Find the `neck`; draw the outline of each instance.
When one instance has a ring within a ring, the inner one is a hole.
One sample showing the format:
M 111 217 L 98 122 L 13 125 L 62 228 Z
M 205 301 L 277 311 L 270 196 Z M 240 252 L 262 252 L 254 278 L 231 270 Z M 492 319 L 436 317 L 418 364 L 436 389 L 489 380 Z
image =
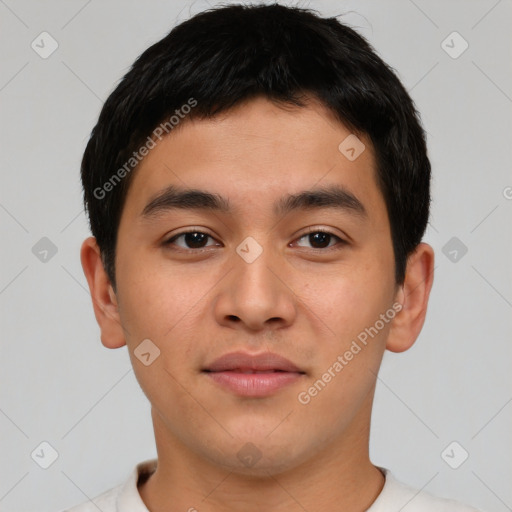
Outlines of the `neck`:
M 272 471 L 271 467 L 257 474 L 244 474 L 233 468 L 223 468 L 192 451 L 170 432 L 158 414 L 152 411 L 158 455 L 158 467 L 154 474 L 139 487 L 139 492 L 148 509 L 152 512 L 194 511 L 207 512 L 255 512 L 263 510 L 270 512 L 302 512 L 306 510 L 339 510 L 364 511 L 368 509 L 380 493 L 384 484 L 384 476 L 370 461 L 368 452 L 370 419 L 373 391 L 368 397 L 367 403 L 347 429 L 338 438 L 327 444 L 319 451 L 312 450 L 309 457 L 305 457 L 302 462 L 288 469 Z

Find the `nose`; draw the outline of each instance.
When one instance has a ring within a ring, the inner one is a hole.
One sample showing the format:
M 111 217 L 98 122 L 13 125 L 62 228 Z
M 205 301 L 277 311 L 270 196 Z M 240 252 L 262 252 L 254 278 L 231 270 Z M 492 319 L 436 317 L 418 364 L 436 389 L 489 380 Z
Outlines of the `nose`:
M 276 330 L 290 325 L 294 322 L 297 312 L 297 299 L 292 289 L 290 273 L 290 266 L 283 261 L 275 251 L 261 247 L 262 251 L 254 260 L 245 257 L 243 251 L 235 252 L 232 257 L 232 269 L 220 284 L 215 304 L 215 316 L 218 323 L 222 325 L 249 331 Z

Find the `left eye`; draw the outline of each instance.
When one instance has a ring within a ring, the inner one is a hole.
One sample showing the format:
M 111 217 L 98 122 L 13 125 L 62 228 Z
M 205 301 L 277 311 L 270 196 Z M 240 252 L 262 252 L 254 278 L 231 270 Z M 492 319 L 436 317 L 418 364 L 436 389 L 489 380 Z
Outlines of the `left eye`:
M 300 237 L 299 241 L 304 239 L 308 240 L 310 244 L 312 244 L 314 249 L 322 249 L 331 247 L 337 244 L 331 244 L 331 242 L 337 241 L 342 244 L 346 242 L 339 237 L 329 232 L 320 230 L 316 230 L 305 234 Z
M 185 232 L 174 236 L 166 242 L 166 245 L 170 245 L 175 243 L 175 241 L 182 238 L 186 245 L 184 246 L 179 244 L 175 244 L 179 247 L 186 249 L 200 249 L 208 246 L 203 243 L 210 237 L 213 241 L 213 237 L 205 233 L 197 231 L 191 231 L 189 232 Z

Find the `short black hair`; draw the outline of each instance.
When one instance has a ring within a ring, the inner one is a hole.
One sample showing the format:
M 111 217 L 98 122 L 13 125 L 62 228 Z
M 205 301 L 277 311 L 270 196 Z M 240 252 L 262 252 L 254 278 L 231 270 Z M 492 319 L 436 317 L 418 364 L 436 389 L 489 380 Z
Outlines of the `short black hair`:
M 84 152 L 81 169 L 85 208 L 88 214 L 91 230 L 99 245 L 105 270 L 115 290 L 115 256 L 118 227 L 127 191 L 145 145 L 154 144 L 157 133 L 170 131 L 174 124 L 195 118 L 208 118 L 258 96 L 264 96 L 277 104 L 304 107 L 306 98 L 315 98 L 328 108 L 338 120 L 355 133 L 368 135 L 375 150 L 378 184 L 386 204 L 390 225 L 395 262 L 395 282 L 400 285 L 404 281 L 407 258 L 421 241 L 428 222 L 430 202 L 430 164 L 427 154 L 425 133 L 413 102 L 392 68 L 387 65 L 363 37 L 335 17 L 323 18 L 314 10 L 276 4 L 236 5 L 214 8 L 200 13 L 174 27 L 169 34 L 143 52 L 107 99 Z

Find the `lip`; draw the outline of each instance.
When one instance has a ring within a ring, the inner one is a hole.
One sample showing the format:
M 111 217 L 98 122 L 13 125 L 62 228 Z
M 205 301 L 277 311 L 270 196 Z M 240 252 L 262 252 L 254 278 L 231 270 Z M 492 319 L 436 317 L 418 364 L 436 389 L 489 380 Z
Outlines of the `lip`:
M 268 352 L 253 355 L 245 352 L 238 351 L 227 354 L 217 359 L 201 371 L 218 384 L 234 393 L 242 396 L 259 397 L 267 396 L 301 379 L 305 372 L 300 370 L 296 365 L 284 357 Z
M 271 352 L 267 352 L 256 354 L 252 354 L 241 351 L 237 351 L 226 354 L 215 360 L 204 369 L 205 371 L 216 372 L 235 370 L 269 371 L 276 370 L 288 372 L 304 373 L 297 366 L 287 359 L 282 356 Z

